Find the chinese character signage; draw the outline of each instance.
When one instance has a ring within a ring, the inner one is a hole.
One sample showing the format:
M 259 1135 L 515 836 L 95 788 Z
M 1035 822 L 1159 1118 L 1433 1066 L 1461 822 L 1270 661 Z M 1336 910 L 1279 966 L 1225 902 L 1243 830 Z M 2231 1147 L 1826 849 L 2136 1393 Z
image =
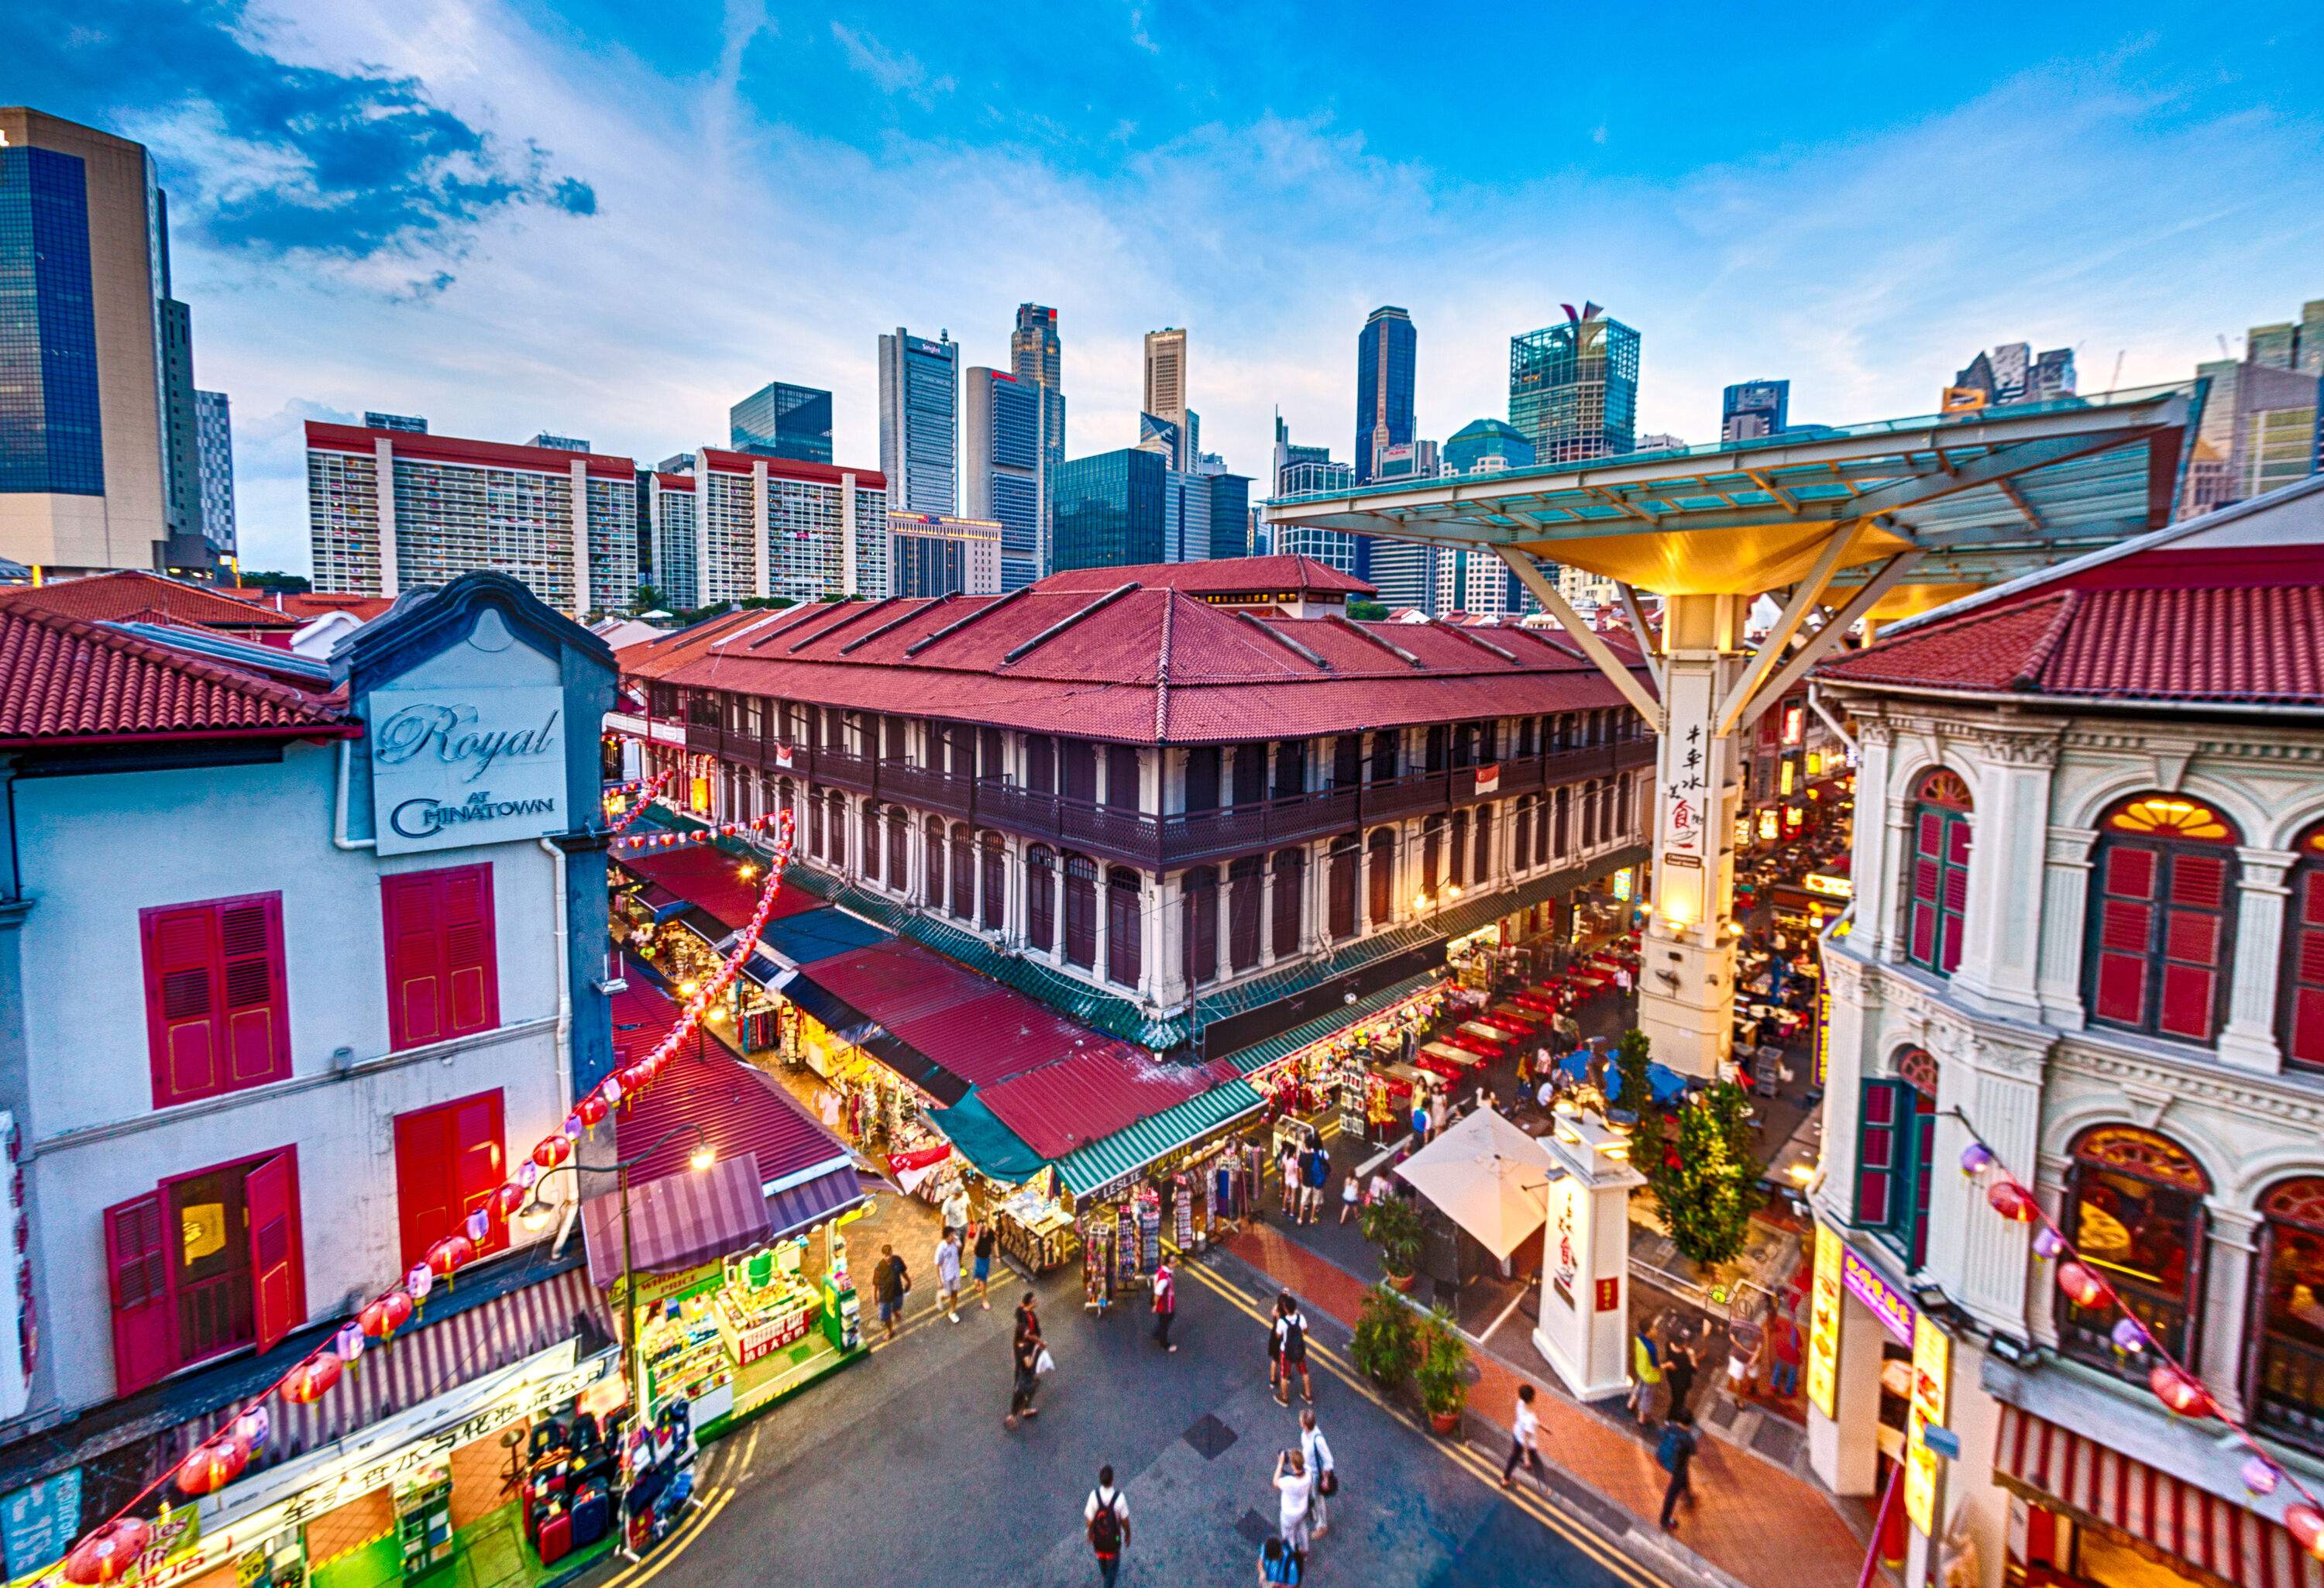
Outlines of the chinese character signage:
M 15 1490 L 0 1501 L 0 1546 L 5 1548 L 6 1576 L 12 1580 L 26 1577 L 60 1561 L 77 1537 L 82 1490 L 80 1468 L 75 1467 Z
M 1842 1243 L 1837 1233 L 1819 1222 L 1815 1231 L 1814 1264 L 1804 1389 L 1811 1404 L 1828 1419 L 1835 1417 L 1837 1364 L 1841 1287 L 1840 1276 Z
M 1663 746 L 1659 771 L 1661 784 L 1659 794 L 1661 859 L 1679 858 L 1681 863 L 1700 863 L 1705 854 L 1707 825 L 1717 817 L 1714 744 L 1705 727 L 1712 710 L 1710 677 L 1688 674 L 1668 679 L 1667 719 L 1672 725 L 1672 739 Z
M 1916 1309 L 1896 1287 L 1891 1284 L 1853 1251 L 1843 1247 L 1841 1252 L 1841 1277 L 1843 1287 L 1871 1311 L 1886 1331 L 1901 1344 L 1912 1345 L 1915 1339 Z
M 1950 1343 L 1945 1334 L 1924 1316 L 1918 1318 L 1914 1342 L 1912 1390 L 1909 1401 L 1904 1500 L 1908 1516 L 1923 1536 L 1934 1537 L 1941 1457 L 1926 1445 L 1926 1430 L 1932 1426 L 1944 1427 L 1949 1399 Z

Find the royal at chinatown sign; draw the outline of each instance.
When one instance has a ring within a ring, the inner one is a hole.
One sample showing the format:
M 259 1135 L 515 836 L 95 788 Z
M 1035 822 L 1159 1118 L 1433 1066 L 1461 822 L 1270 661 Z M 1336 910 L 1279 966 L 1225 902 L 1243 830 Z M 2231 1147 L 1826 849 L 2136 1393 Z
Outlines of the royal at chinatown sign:
M 573 826 L 563 810 L 566 776 L 562 688 L 553 685 L 377 689 L 371 694 L 370 755 L 378 853 L 388 855 L 540 837 Z

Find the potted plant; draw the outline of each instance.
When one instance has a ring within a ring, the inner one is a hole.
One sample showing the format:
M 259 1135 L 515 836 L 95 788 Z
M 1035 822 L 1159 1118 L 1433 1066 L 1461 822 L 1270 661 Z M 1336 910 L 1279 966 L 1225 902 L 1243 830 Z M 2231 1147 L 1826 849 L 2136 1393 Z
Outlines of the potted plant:
M 1420 1357 L 1420 1321 L 1411 1306 L 1385 1284 L 1376 1284 L 1367 1290 L 1351 1343 L 1351 1354 L 1354 1366 L 1381 1390 L 1391 1392 L 1400 1390 L 1411 1378 Z
M 1416 1381 L 1434 1433 L 1447 1436 L 1458 1428 L 1468 1394 L 1469 1347 L 1452 1325 L 1450 1316 L 1441 1308 L 1434 1311 L 1422 1327 L 1418 1342 L 1419 1360 L 1415 1370 Z
M 1363 1235 L 1379 1248 L 1382 1270 L 1397 1289 L 1409 1291 L 1415 1281 L 1423 1242 L 1423 1230 L 1418 1212 L 1403 1197 L 1391 1196 L 1375 1202 L 1362 1212 L 1360 1225 Z

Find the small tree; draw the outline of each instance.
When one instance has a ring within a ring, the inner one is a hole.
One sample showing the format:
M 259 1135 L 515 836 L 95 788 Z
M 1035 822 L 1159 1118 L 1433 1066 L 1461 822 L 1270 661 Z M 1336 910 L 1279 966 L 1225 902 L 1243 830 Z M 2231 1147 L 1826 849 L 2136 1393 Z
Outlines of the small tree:
M 1364 1236 L 1379 1247 L 1383 1271 L 1401 1281 L 1415 1274 L 1424 1242 L 1424 1229 L 1418 1214 L 1402 1196 L 1391 1195 L 1375 1202 L 1360 1215 L 1360 1228 Z
M 1630 1161 L 1641 1173 L 1651 1174 L 1665 1157 L 1662 1113 L 1654 1101 L 1649 1073 L 1650 1041 L 1642 1031 L 1635 1028 L 1625 1032 L 1618 1040 L 1616 1061 L 1621 1106 L 1638 1116 L 1633 1131 Z
M 1420 1318 L 1410 1305 L 1385 1284 L 1375 1284 L 1367 1290 L 1351 1343 L 1351 1355 L 1357 1369 L 1384 1389 L 1398 1390 L 1410 1379 L 1421 1357 Z
M 1674 1163 L 1656 1158 L 1651 1168 L 1633 1162 L 1646 1173 L 1661 1217 L 1678 1250 L 1689 1259 L 1710 1266 L 1736 1258 L 1747 1242 L 1750 1216 L 1759 1202 L 1747 1094 L 1734 1083 L 1721 1081 L 1679 1112 Z
M 1389 607 L 1377 601 L 1351 600 L 1346 604 L 1345 615 L 1355 621 L 1384 621 L 1389 614 Z

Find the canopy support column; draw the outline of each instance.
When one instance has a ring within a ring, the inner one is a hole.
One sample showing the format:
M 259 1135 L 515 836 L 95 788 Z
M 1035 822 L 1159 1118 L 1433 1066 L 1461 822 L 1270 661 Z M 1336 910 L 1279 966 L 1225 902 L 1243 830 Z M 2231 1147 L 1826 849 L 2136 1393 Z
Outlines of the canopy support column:
M 1618 687 L 1651 725 L 1658 723 L 1662 709 L 1650 692 L 1579 615 L 1530 558 L 1504 544 L 1493 549 L 1541 605 L 1560 624 L 1606 677 Z

